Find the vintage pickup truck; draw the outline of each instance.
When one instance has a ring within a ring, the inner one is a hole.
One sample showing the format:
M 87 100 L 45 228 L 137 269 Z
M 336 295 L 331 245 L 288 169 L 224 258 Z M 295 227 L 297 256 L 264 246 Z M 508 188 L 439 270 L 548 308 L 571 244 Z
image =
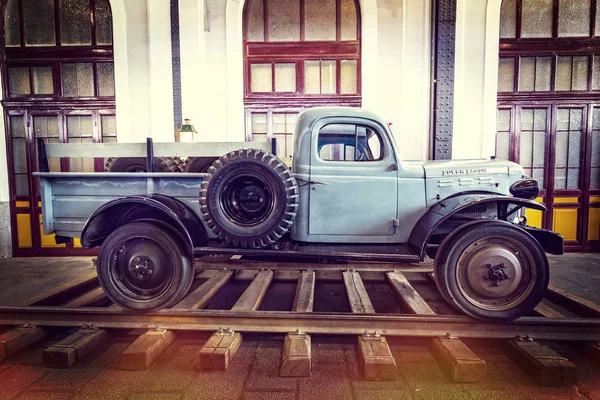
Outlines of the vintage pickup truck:
M 512 320 L 531 311 L 543 297 L 549 281 L 548 253 L 563 254 L 563 238 L 556 233 L 527 226 L 524 209 L 545 210 L 545 206 L 534 201 L 539 192 L 537 181 L 525 177 L 519 164 L 496 160 L 438 161 L 407 162 L 400 159 L 397 145 L 387 125 L 378 116 L 357 108 L 313 108 L 299 114 L 294 137 L 294 155 L 291 169 L 274 154 L 276 144 L 244 143 L 217 158 L 205 173 L 83 173 L 39 172 L 43 209 L 43 229 L 46 234 L 55 233 L 57 243 L 79 237 L 84 248 L 100 246 L 97 265 L 99 281 L 110 299 L 124 308 L 145 312 L 175 305 L 188 291 L 193 281 L 195 257 L 210 254 L 235 254 L 245 256 L 419 262 L 427 256 L 435 259 L 434 276 L 442 296 L 458 310 L 480 319 Z M 66 145 L 49 144 L 39 153 L 42 170 L 48 171 L 46 157 L 80 157 L 119 156 L 127 146 L 146 150 L 149 169 L 156 155 L 197 156 L 202 144 L 153 144 L 149 141 L 146 145 L 87 145 L 78 149 Z

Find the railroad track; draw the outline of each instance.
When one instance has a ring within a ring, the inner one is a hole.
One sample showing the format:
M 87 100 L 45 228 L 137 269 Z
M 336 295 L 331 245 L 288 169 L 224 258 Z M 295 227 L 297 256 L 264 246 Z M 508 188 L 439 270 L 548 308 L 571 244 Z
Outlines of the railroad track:
M 433 282 L 430 267 L 379 263 L 313 264 L 248 261 L 238 259 L 223 263 L 197 263 L 196 278 L 189 294 L 173 308 L 145 314 L 127 312 L 112 304 L 102 291 L 93 272 L 61 286 L 38 293 L 16 307 L 0 307 L 0 324 L 5 331 L 0 337 L 0 360 L 51 336 L 56 329 L 73 331 L 65 339 L 47 348 L 43 354 L 44 364 L 49 367 L 67 368 L 107 340 L 112 330 L 143 329 L 138 339 L 120 355 L 119 364 L 126 369 L 146 369 L 173 341 L 177 331 L 206 331 L 214 333 L 198 353 L 195 364 L 202 370 L 226 370 L 242 341 L 243 332 L 286 333 L 280 372 L 281 376 L 308 376 L 311 370 L 311 334 L 356 335 L 363 377 L 372 380 L 387 380 L 396 377 L 396 365 L 385 336 L 426 337 L 436 358 L 452 379 L 459 382 L 481 381 L 485 376 L 485 364 L 460 339 L 477 338 L 501 340 L 507 344 L 506 349 L 526 367 L 540 384 L 575 384 L 576 366 L 539 341 L 546 340 L 581 341 L 590 355 L 600 355 L 600 306 L 551 286 L 546 297 L 531 315 L 506 323 L 480 321 L 457 313 L 442 299 Z

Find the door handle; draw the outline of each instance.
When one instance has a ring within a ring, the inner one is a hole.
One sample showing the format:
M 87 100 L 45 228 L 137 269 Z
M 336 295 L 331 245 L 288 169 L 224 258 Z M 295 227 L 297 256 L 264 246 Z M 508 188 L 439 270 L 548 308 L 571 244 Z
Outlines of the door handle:
M 328 183 L 319 181 L 311 180 L 307 180 L 300 178 L 296 177 L 296 180 L 300 181 L 305 182 L 308 184 L 313 184 L 328 185 Z

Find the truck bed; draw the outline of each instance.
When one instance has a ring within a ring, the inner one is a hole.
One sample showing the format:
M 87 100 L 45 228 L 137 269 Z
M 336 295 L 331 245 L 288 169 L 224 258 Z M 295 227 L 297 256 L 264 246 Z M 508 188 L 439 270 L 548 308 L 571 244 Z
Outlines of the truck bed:
M 196 214 L 200 215 L 199 193 L 205 174 L 201 173 L 85 173 L 41 172 L 33 174 L 40 179 L 40 190 L 43 215 L 43 228 L 45 234 L 55 233 L 61 236 L 80 238 L 82 230 L 88 218 L 101 206 L 113 200 L 128 196 L 161 194 L 173 197 L 188 205 Z

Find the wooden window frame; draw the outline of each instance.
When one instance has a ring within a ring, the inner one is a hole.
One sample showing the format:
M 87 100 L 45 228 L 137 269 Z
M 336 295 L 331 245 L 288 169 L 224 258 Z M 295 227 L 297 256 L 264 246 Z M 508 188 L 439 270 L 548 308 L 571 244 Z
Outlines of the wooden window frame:
M 271 104 L 279 106 L 283 104 L 298 107 L 307 107 L 320 104 L 340 104 L 356 106 L 360 106 L 362 97 L 361 70 L 361 15 L 358 1 L 354 0 L 356 12 L 356 40 L 341 40 L 341 0 L 336 0 L 336 40 L 328 41 L 305 41 L 306 23 L 304 12 L 304 0 L 299 0 L 300 16 L 300 37 L 298 41 L 279 42 L 270 42 L 268 28 L 269 23 L 268 0 L 251 0 L 255 1 L 263 1 L 263 18 L 264 42 L 248 41 L 248 21 L 249 15 L 247 11 L 251 1 L 247 1 L 244 7 L 243 20 L 244 74 L 244 102 L 247 106 Z M 336 94 L 304 94 L 304 60 L 331 60 L 336 61 Z M 275 63 L 296 63 L 296 92 L 275 92 L 275 81 L 274 67 Z M 272 64 L 272 92 L 255 93 L 251 91 L 251 64 Z M 355 60 L 357 66 L 356 87 L 356 94 L 341 94 L 341 60 Z

